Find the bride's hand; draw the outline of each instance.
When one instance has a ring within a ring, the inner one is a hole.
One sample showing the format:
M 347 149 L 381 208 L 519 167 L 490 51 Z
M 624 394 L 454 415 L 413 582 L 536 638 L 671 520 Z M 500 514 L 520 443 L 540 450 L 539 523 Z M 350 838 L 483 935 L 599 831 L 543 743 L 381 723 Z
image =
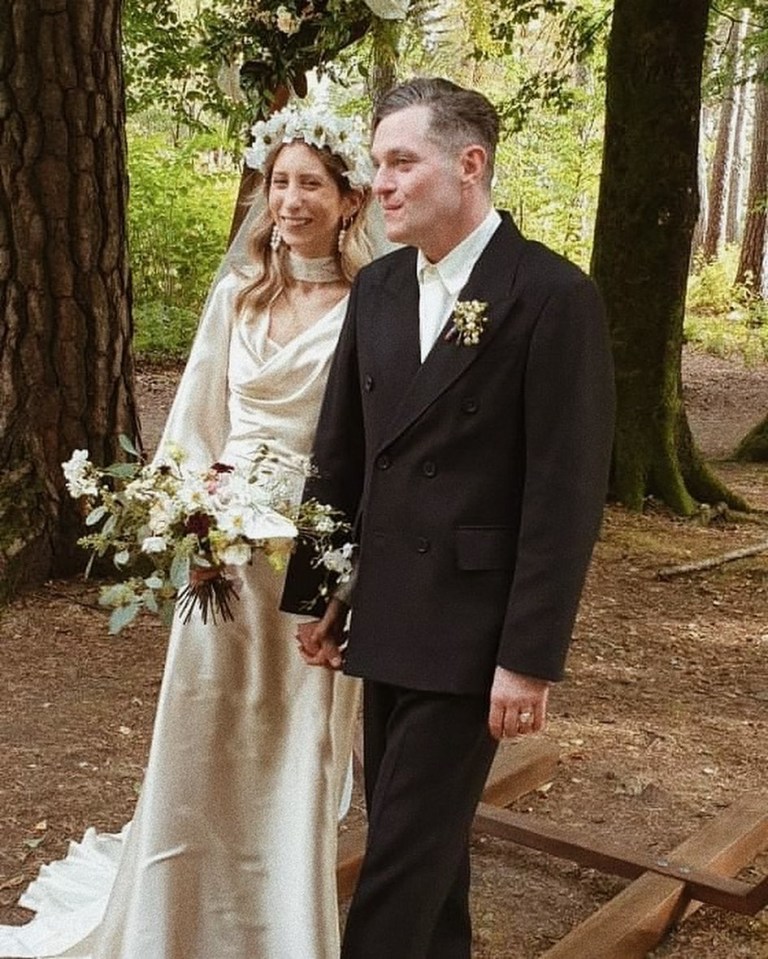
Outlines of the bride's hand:
M 201 588 L 207 583 L 219 579 L 227 579 L 236 592 L 240 592 L 243 582 L 237 571 L 239 567 L 227 566 L 213 566 L 207 567 L 193 566 L 190 570 L 188 583 L 191 589 L 194 590 Z
M 194 588 L 201 586 L 206 582 L 217 578 L 222 574 L 222 567 L 214 566 L 210 567 L 192 566 L 189 572 L 189 585 Z

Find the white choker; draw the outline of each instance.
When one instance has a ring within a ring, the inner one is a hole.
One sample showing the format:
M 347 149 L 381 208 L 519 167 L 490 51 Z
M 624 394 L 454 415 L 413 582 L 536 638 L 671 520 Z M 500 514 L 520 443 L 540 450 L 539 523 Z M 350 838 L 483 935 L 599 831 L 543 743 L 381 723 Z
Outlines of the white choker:
M 336 282 L 342 278 L 342 274 L 335 256 L 311 258 L 302 257 L 288 250 L 287 259 L 288 269 L 292 278 L 296 280 L 317 283 L 327 283 Z

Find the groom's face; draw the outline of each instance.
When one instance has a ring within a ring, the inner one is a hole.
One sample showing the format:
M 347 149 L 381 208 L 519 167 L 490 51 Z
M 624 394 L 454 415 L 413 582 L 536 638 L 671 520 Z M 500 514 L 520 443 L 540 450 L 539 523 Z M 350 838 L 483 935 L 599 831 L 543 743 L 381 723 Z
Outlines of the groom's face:
M 422 104 L 405 108 L 382 119 L 376 129 L 372 146 L 372 155 L 376 171 L 373 190 L 383 209 L 387 236 L 391 241 L 419 247 L 433 263 L 440 259 L 454 246 L 451 225 L 458 221 L 462 195 L 461 165 L 458 157 L 453 157 L 428 137 L 430 108 Z

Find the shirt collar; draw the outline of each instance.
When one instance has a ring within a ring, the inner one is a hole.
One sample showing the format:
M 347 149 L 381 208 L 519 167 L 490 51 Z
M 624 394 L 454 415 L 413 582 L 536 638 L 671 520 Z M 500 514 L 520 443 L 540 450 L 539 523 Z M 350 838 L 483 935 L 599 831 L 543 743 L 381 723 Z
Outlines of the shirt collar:
M 424 270 L 432 266 L 438 274 L 448 292 L 456 296 L 465 285 L 473 268 L 501 221 L 500 215 L 496 209 L 491 208 L 484 220 L 466 237 L 444 257 L 435 264 L 431 264 L 421 250 L 418 251 L 416 269 L 418 278 L 421 283 Z

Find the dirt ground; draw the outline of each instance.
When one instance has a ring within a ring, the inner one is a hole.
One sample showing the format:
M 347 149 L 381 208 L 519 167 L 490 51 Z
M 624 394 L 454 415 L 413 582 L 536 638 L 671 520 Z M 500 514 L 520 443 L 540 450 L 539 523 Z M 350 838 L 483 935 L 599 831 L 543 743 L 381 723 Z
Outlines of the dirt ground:
M 652 506 L 640 516 L 612 506 L 608 509 L 576 629 L 567 681 L 554 690 L 548 738 L 559 746 L 560 762 L 552 783 L 519 801 L 514 807 L 631 848 L 663 856 L 744 793 L 762 790 L 768 803 L 768 553 L 668 581 L 657 578 L 659 568 L 716 555 L 768 539 L 766 526 L 754 521 L 682 521 Z M 130 817 L 142 776 L 164 656 L 165 630 L 148 619 L 112 639 L 90 583 L 56 581 L 20 599 L 0 613 L 4 693 L 0 700 L 0 922 L 19 922 L 29 915 L 14 902 L 42 863 L 62 855 L 70 838 L 79 838 L 88 825 L 115 831 Z M 473 840 L 476 959 L 535 959 L 625 886 L 626 882 L 481 835 Z M 683 362 L 690 421 L 697 441 L 726 480 L 755 506 L 768 511 L 768 466 L 738 466 L 726 459 L 738 439 L 768 410 L 768 367 L 746 368 L 739 362 L 688 352 Z M 756 917 L 741 917 L 704 906 L 674 931 L 651 955 L 659 959 L 766 959 L 768 955 L 768 908 Z M 154 441 L 175 384 L 176 372 L 154 370 L 140 374 L 140 396 L 145 438 Z M 768 854 L 763 854 L 741 875 L 753 881 L 768 872 Z

